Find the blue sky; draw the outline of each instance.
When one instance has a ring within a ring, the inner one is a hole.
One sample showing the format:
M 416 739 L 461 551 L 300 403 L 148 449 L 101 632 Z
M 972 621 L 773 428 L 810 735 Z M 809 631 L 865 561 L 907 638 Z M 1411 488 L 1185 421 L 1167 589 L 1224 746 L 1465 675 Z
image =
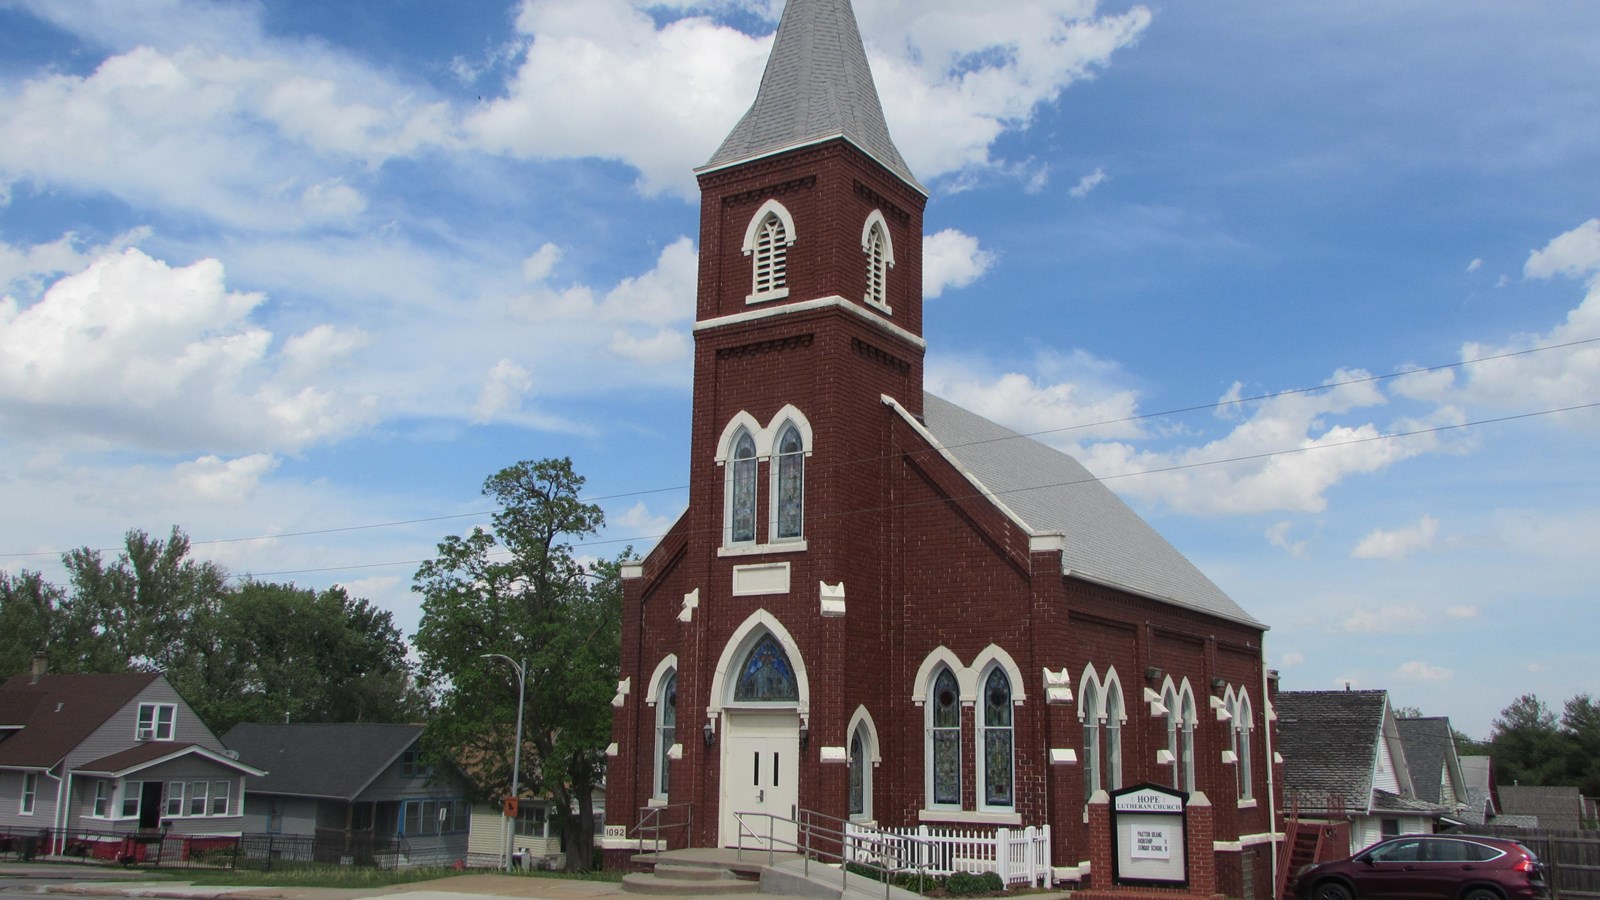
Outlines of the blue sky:
M 1600 9 L 1569 2 L 1096 3 L 1091 0 L 856 0 L 858 15 L 896 144 L 932 193 L 925 224 L 928 387 L 959 403 L 1078 455 L 1254 615 L 1271 625 L 1267 651 L 1286 688 L 1375 687 L 1481 737 L 1500 708 L 1530 690 L 1552 703 L 1600 688 L 1594 654 L 1600 487 L 1594 464 L 1599 412 L 1600 370 L 1600 331 Z M 0 566 L 61 576 L 54 550 L 117 546 L 124 530 L 185 528 L 201 554 L 237 573 L 316 586 L 343 583 L 416 625 L 410 575 L 440 537 L 484 522 L 483 477 L 519 459 L 571 455 L 611 523 L 591 555 L 648 547 L 684 505 L 697 209 L 693 177 L 753 98 L 779 5 L 611 0 L 260 2 L 0 0 L 0 505 Z

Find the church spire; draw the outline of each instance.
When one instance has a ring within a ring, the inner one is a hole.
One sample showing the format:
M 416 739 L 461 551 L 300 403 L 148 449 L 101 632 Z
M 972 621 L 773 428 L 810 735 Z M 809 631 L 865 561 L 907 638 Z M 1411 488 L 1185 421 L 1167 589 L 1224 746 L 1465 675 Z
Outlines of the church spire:
M 917 190 L 927 195 L 894 146 L 882 111 L 850 0 L 788 0 L 755 102 L 702 170 L 716 169 L 753 158 L 839 137 L 846 138 Z

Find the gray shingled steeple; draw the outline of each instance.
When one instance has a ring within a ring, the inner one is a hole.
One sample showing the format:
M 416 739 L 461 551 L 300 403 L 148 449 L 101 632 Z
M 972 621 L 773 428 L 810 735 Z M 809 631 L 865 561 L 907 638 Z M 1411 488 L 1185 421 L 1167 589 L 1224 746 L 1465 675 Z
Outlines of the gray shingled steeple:
M 926 194 L 893 144 L 874 84 L 850 0 L 788 0 L 756 100 L 703 170 L 717 168 L 750 159 L 843 136 L 917 189 Z

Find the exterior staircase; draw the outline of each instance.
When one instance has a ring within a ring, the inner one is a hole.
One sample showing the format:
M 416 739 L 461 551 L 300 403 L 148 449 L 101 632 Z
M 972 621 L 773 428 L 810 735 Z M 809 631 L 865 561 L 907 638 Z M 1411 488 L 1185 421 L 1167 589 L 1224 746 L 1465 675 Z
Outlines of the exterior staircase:
M 621 888 L 628 893 L 672 897 L 785 896 L 835 900 L 922 900 L 917 895 L 856 875 L 844 875 L 838 867 L 813 861 L 807 864 L 800 854 L 751 850 L 693 848 L 635 855 L 633 862 L 649 871 L 625 875 Z
M 1330 795 L 1317 819 L 1303 821 L 1298 797 L 1291 797 L 1286 811 L 1284 853 L 1279 866 L 1275 896 L 1280 900 L 1291 900 L 1288 892 L 1293 875 L 1306 866 L 1347 855 L 1349 839 L 1349 824 L 1342 796 Z

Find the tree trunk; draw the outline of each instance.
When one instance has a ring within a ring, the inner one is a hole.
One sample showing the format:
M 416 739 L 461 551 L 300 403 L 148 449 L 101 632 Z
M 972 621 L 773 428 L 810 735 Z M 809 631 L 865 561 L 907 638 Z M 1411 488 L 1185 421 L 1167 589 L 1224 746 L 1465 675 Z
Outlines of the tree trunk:
M 573 786 L 578 808 L 577 817 L 568 816 L 566 870 L 573 873 L 594 870 L 594 828 L 593 785 L 578 783 Z

